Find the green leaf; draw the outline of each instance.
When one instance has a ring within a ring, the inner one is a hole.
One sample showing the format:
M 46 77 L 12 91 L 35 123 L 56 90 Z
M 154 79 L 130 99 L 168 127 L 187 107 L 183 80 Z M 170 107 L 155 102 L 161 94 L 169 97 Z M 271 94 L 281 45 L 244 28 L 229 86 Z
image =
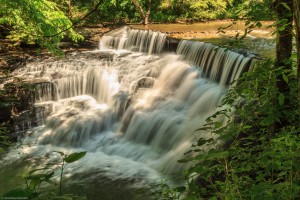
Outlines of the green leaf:
M 215 128 L 217 128 L 217 129 L 221 127 L 222 127 L 223 123 L 224 122 L 216 122 L 215 124 Z
M 86 155 L 86 151 L 84 152 L 80 152 L 74 153 L 70 155 L 65 157 L 64 160 L 65 162 L 70 163 L 74 162 L 80 159 Z
M 31 175 L 24 178 L 27 180 L 36 180 L 41 179 L 47 176 L 47 174 L 37 174 L 35 175 Z
M 35 172 L 43 170 L 49 169 L 51 168 L 46 167 L 45 168 L 41 168 L 32 170 L 29 172 L 29 175 L 33 174 Z
M 184 155 L 186 155 L 194 151 L 192 150 L 190 150 L 184 153 Z
M 283 81 L 284 80 L 287 84 L 289 82 L 288 77 L 287 78 L 286 74 L 282 74 Z
M 244 126 L 243 125 L 242 129 L 245 130 L 252 128 L 252 126 L 248 125 Z
M 199 138 L 199 140 L 197 142 L 197 146 L 201 146 L 207 143 L 207 140 L 203 138 Z
M 214 149 L 210 149 L 212 150 L 209 150 L 207 154 L 207 158 L 205 159 L 209 160 L 220 159 L 226 158 L 229 154 L 229 152 L 225 151 L 220 152 Z
M 291 11 L 291 8 L 286 4 L 288 3 L 281 3 L 287 10 Z
M 14 198 L 21 197 L 28 199 L 29 199 L 29 198 L 33 193 L 33 191 L 29 189 L 26 189 L 19 188 L 12 190 L 6 193 L 1 197 L 4 199 L 9 199 L 8 197 Z M 8 198 L 5 198 L 6 197 Z
M 175 188 L 176 191 L 180 193 L 184 192 L 185 190 L 186 192 L 186 187 L 184 186 L 179 187 Z
M 278 97 L 278 99 L 279 105 L 283 105 L 284 103 L 285 97 L 281 92 Z
M 48 176 L 45 176 L 45 180 L 48 180 L 54 176 L 54 171 L 51 172 L 46 175 Z

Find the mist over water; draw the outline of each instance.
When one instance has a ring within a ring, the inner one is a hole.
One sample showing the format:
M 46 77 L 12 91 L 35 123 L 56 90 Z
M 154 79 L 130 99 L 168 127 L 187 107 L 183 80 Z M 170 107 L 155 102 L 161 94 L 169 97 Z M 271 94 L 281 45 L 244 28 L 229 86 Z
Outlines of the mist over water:
M 33 169 L 48 162 L 53 162 L 59 158 L 53 151 L 61 151 L 67 153 L 82 151 L 87 151 L 87 155 L 81 160 L 67 167 L 66 175 L 69 184 L 84 184 L 87 192 L 95 194 L 112 193 L 119 190 L 119 199 L 134 199 L 124 195 L 118 186 L 105 191 L 100 190 L 113 182 L 124 183 L 119 187 L 130 188 L 147 188 L 149 184 L 158 182 L 162 176 L 169 175 L 186 168 L 188 164 L 181 164 L 177 162 L 191 146 L 198 137 L 211 137 L 209 133 L 203 132 L 193 132 L 204 124 L 207 117 L 213 113 L 228 90 L 228 84 L 239 77 L 251 64 L 251 58 L 229 51 L 204 43 L 184 41 L 180 42 L 176 53 L 167 53 L 162 51 L 166 42 L 166 35 L 161 33 L 123 28 L 105 35 L 100 42 L 98 50 L 71 54 L 61 59 L 50 59 L 39 62 L 33 62 L 15 72 L 16 76 L 24 77 L 29 80 L 35 79 L 44 80 L 36 87 L 36 117 L 38 126 L 31 129 L 25 137 L 21 139 L 19 148 L 12 149 L 2 161 L 0 171 L 1 175 L 0 182 L 3 192 L 15 186 L 4 178 L 5 168 L 15 165 L 23 160 L 30 158 L 38 158 L 38 163 L 31 159 L 29 163 Z M 139 200 L 146 197 L 134 197 Z M 113 199 L 108 196 L 103 199 Z M 96 198 L 91 195 L 90 199 Z

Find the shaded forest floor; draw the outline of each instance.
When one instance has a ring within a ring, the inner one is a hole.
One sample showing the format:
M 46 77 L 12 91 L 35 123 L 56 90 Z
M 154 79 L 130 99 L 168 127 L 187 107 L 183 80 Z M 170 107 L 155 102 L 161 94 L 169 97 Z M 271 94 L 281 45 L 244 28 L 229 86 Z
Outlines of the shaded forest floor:
M 0 78 L 8 73 L 25 64 L 33 60 L 50 57 L 53 56 L 46 50 L 44 50 L 35 45 L 31 45 L 21 44 L 17 46 L 10 40 L 4 38 L 0 38 Z M 80 42 L 77 44 L 73 43 L 67 39 L 62 42 L 60 46 L 65 53 L 95 49 L 98 47 L 99 41 L 103 34 L 111 30 L 110 28 L 88 27 L 84 27 L 77 30 L 85 37 L 85 40 Z

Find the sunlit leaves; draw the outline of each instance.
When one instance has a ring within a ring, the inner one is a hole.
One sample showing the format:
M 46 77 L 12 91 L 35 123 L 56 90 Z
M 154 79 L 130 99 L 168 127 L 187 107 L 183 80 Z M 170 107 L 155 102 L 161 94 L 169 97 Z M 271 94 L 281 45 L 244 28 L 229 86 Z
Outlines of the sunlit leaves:
M 231 13 L 233 18 L 236 19 L 250 19 L 254 21 L 265 20 L 269 20 L 273 18 L 275 14 L 271 8 L 273 3 L 273 0 L 261 0 L 257 1 L 251 0 L 246 0 L 242 1 L 238 0 L 234 0 L 231 9 L 230 13 Z
M 72 22 L 67 18 L 63 12 L 58 9 L 57 4 L 51 1 L 45 0 L 24 0 L 16 1 L 4 0 L 0 0 L 0 24 L 5 24 L 11 26 L 11 30 L 9 38 L 16 42 L 37 43 L 53 52 L 58 52 L 59 47 L 59 43 L 62 39 L 66 35 L 75 41 L 83 39 L 81 35 L 77 34 L 71 29 L 65 32 L 62 31 L 66 29 L 72 25 Z
M 189 7 L 189 10 L 187 10 L 187 16 L 190 16 L 191 18 L 200 19 L 216 19 L 216 18 L 226 14 L 226 9 L 229 4 L 230 1 L 218 0 L 215 1 L 205 0 L 200 1 L 196 0 L 186 0 L 188 1 L 184 1 L 187 7 Z

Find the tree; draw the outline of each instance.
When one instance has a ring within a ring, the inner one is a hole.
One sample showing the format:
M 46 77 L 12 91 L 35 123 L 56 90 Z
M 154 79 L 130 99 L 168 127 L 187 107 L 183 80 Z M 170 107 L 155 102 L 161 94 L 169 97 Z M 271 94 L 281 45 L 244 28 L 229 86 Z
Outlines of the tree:
M 215 1 L 207 0 L 200 0 L 202 1 L 196 0 L 188 0 L 185 2 L 189 3 L 189 7 L 193 13 L 194 16 L 192 17 L 199 19 L 215 19 L 223 16 L 226 14 L 226 10 L 227 6 L 229 6 L 231 2 L 231 0 L 226 1 L 222 0 L 213 0 Z
M 294 21 L 295 27 L 296 37 L 297 61 L 297 71 L 298 89 L 298 93 L 299 111 L 300 114 L 300 1 L 298 0 L 293 0 L 294 16 Z M 300 117 L 299 119 L 299 127 L 300 125 Z
M 152 0 L 148 0 L 146 6 L 146 11 L 143 9 L 139 1 L 140 0 L 132 0 L 132 1 L 141 17 L 143 19 L 143 23 L 144 25 L 148 25 L 149 23 L 149 19 L 151 11 L 151 8 Z
M 223 18 L 228 14 L 227 9 L 231 4 L 232 0 L 216 0 L 212 1 L 208 0 L 200 0 L 202 1 L 196 0 L 168 0 L 170 1 L 166 1 L 167 5 L 173 10 L 174 14 L 181 18 L 191 18 L 196 20 L 203 19 L 212 19 Z
M 291 60 L 293 43 L 292 45 L 293 31 L 293 0 L 277 0 L 273 4 L 276 12 L 277 18 L 277 25 L 276 30 L 277 30 L 276 53 L 275 68 L 282 68 L 284 74 L 282 74 L 277 77 L 278 81 L 277 82 L 277 86 L 279 93 L 285 96 L 289 95 L 290 89 L 287 81 L 285 77 L 288 77 L 292 70 L 292 64 Z M 273 133 L 277 131 L 286 125 L 287 120 L 285 119 L 285 115 L 281 115 L 278 122 L 274 123 L 274 129 Z M 284 98 L 284 106 L 285 106 L 284 110 L 289 110 L 289 102 L 288 98 Z M 278 106 L 278 100 L 281 98 L 276 98 L 275 106 Z
M 27 43 L 38 44 L 49 49 L 51 52 L 56 53 L 60 52 L 59 49 L 59 44 L 63 37 L 67 35 L 71 39 L 76 42 L 78 40 L 83 38 L 82 36 L 74 32 L 73 28 L 67 28 L 72 26 L 72 23 L 58 7 L 56 3 L 48 0 L 21 0 L 17 1 L 5 0 L 0 0 L 0 24 L 10 27 L 10 33 L 9 38 L 18 43 L 23 41 Z
M 231 17 L 236 18 L 238 18 L 256 20 L 265 20 L 276 19 L 274 11 L 270 9 L 271 5 L 274 0 L 262 0 L 258 1 L 252 0 L 233 0 L 229 11 L 233 16 Z

